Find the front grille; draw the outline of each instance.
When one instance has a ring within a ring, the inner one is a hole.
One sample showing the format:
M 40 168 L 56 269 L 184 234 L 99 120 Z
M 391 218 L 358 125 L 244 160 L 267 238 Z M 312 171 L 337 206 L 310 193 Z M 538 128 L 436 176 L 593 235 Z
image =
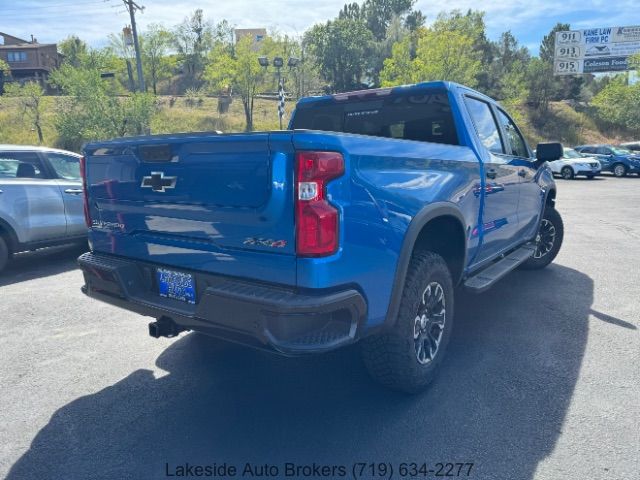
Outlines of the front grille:
M 590 163 L 590 166 L 596 168 L 594 167 L 598 167 L 598 163 Z

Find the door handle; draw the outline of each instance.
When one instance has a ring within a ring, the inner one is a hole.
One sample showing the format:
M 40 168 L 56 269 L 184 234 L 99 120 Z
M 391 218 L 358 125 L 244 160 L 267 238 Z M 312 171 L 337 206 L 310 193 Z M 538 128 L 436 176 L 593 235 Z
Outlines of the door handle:
M 83 190 L 81 189 L 66 189 L 64 192 L 68 194 L 78 195 L 83 193 Z
M 518 175 L 521 177 L 526 177 L 526 170 L 523 169 L 518 171 Z
M 497 171 L 494 169 L 488 169 L 486 173 L 486 177 L 490 179 L 495 179 L 497 176 Z
M 0 194 L 4 193 L 2 192 L 4 191 L 0 190 Z

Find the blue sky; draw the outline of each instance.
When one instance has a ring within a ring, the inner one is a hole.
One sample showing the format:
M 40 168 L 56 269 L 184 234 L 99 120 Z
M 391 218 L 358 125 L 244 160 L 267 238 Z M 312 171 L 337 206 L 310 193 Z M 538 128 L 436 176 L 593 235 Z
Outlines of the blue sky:
M 491 0 L 487 2 L 464 0 L 450 0 L 446 2 L 436 2 L 432 0 L 419 0 L 416 6 L 426 14 L 428 23 L 443 9 L 480 9 L 485 11 L 488 34 L 491 39 L 497 38 L 501 32 L 510 29 L 519 41 L 537 54 L 540 40 L 558 21 L 570 23 L 573 28 L 623 26 L 640 24 L 639 0 Z M 73 33 L 95 46 L 105 45 L 107 34 L 119 31 L 130 21 L 121 0 L 0 0 L 0 31 L 28 39 L 32 33 L 41 43 L 55 42 Z M 311 25 L 334 17 L 346 0 L 196 0 L 137 0 L 147 8 L 138 18 L 141 29 L 150 23 L 161 23 L 171 27 L 180 21 L 194 8 L 201 8 L 214 23 L 224 18 L 240 28 L 264 27 L 299 36 Z

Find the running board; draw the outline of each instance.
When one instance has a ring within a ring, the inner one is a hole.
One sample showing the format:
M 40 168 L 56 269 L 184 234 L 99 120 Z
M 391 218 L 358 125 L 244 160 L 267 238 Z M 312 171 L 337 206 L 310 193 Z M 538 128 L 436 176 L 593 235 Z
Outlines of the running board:
M 465 288 L 475 293 L 480 293 L 486 290 L 503 277 L 530 258 L 535 253 L 535 246 L 531 244 L 527 244 L 510 253 L 495 263 L 467 279 L 464 283 Z

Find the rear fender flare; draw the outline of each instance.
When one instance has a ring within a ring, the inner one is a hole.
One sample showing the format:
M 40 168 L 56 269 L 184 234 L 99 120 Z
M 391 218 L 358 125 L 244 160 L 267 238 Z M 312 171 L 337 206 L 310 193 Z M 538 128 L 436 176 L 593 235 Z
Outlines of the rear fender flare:
M 390 299 L 385 319 L 383 323 L 383 328 L 390 328 L 394 326 L 396 321 L 409 264 L 416 242 L 424 226 L 430 221 L 440 217 L 447 216 L 456 218 L 459 221 L 465 235 L 464 242 L 464 257 L 462 269 L 463 272 L 467 264 L 467 236 L 468 231 L 464 217 L 458 208 L 454 204 L 446 202 L 436 202 L 426 206 L 415 215 L 406 230 L 395 273 L 392 293 Z M 459 282 L 461 278 L 453 278 L 454 286 Z

